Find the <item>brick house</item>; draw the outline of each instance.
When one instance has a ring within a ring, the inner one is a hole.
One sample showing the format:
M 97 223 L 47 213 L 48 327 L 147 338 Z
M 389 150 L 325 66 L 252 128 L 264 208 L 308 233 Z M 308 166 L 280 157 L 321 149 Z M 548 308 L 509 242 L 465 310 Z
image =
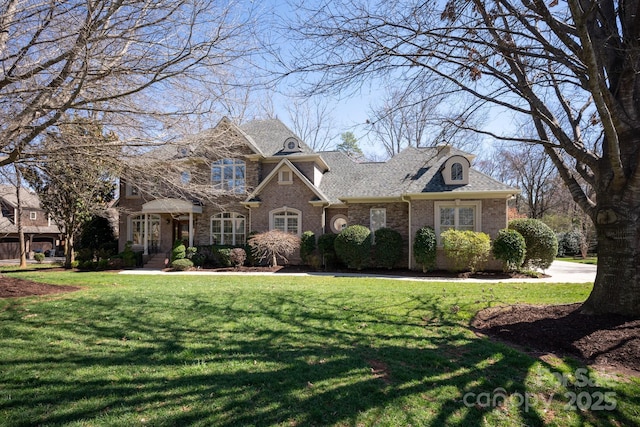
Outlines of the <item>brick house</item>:
M 507 201 L 520 191 L 478 172 L 471 167 L 474 156 L 449 146 L 426 148 L 408 148 L 386 162 L 356 162 L 339 151 L 314 152 L 279 120 L 260 120 L 237 126 L 224 117 L 214 129 L 199 135 L 199 144 L 221 144 L 215 139 L 224 138 L 226 146 L 233 145 L 237 148 L 233 157 L 203 159 L 197 148 L 174 148 L 174 160 L 191 156 L 200 156 L 212 186 L 228 190 L 224 200 L 214 206 L 176 198 L 153 199 L 144 196 L 144 192 L 125 182 L 121 182 L 120 249 L 129 241 L 146 254 L 154 252 L 167 253 L 175 239 L 183 239 L 188 245 L 243 244 L 250 232 L 277 229 L 298 234 L 311 230 L 317 236 L 327 233 L 338 233 L 346 225 L 359 224 L 375 230 L 384 226 L 400 231 L 405 243 L 403 267 L 416 268 L 412 253 L 412 241 L 417 230 L 424 226 L 432 226 L 438 234 L 450 227 L 487 232 L 493 239 L 507 224 Z
M 45 211 L 41 208 L 39 199 L 36 194 L 21 187 L 20 192 L 20 203 L 22 207 L 22 213 L 21 217 L 27 253 L 41 252 L 54 256 L 56 251 L 61 252 L 59 245 L 61 241 L 61 233 L 57 225 L 53 223 Z M 20 257 L 18 229 L 16 218 L 18 214 L 18 200 L 15 187 L 8 185 L 0 185 L 0 259 L 14 259 Z

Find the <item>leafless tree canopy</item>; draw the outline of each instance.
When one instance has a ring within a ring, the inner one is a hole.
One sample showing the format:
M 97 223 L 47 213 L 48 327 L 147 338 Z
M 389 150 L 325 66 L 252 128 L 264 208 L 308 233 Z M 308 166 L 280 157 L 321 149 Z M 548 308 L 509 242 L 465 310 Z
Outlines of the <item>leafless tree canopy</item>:
M 542 145 L 577 203 L 593 219 L 598 233 L 599 271 L 592 294 L 583 307 L 586 312 L 607 312 L 640 315 L 640 273 L 636 270 L 640 260 L 640 76 L 640 27 L 637 20 L 640 15 L 640 2 L 636 0 L 569 0 L 565 2 L 536 0 L 475 0 L 370 2 L 362 0 L 341 0 L 329 2 L 305 2 L 300 7 L 301 19 L 288 28 L 297 35 L 296 46 L 300 49 L 293 62 L 284 58 L 285 74 L 302 73 L 308 77 L 311 90 L 338 90 L 376 78 L 395 78 L 398 85 L 419 84 L 436 76 L 459 87 L 479 101 L 529 118 L 536 130 L 535 137 L 523 138 L 528 142 Z M 513 135 L 493 135 L 499 138 L 514 139 Z
M 89 116 L 120 130 L 121 142 L 144 134 L 160 141 L 176 113 L 187 115 L 210 107 L 197 93 L 216 93 L 210 88 L 221 83 L 228 84 L 233 65 L 247 54 L 250 47 L 251 15 L 237 13 L 232 7 L 213 0 L 77 0 L 61 1 L 39 0 L 7 0 L 0 5 L 0 166 L 26 156 L 35 150 L 44 132 L 58 123 L 65 113 L 72 112 L 78 116 Z

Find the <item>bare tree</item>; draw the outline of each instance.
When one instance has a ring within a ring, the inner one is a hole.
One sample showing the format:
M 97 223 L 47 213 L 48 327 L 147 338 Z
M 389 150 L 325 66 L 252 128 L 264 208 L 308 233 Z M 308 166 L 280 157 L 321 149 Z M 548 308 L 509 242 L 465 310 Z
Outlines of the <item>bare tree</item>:
M 302 100 L 294 98 L 291 102 L 286 105 L 293 131 L 297 135 L 311 148 L 315 151 L 323 151 L 329 149 L 332 143 L 332 125 L 333 119 L 328 102 L 324 99 L 316 97 Z
M 438 82 L 436 78 L 428 87 L 412 88 L 395 88 L 391 86 L 380 104 L 371 106 L 369 123 L 372 129 L 375 143 L 379 143 L 383 146 L 388 157 L 392 157 L 407 147 L 420 147 L 435 146 L 439 144 L 449 144 L 461 148 L 469 147 L 479 144 L 479 139 L 477 134 L 468 130 L 475 120 L 478 110 L 467 105 L 460 97 L 462 93 L 447 93 L 436 87 Z
M 636 316 L 640 315 L 640 200 L 640 99 L 637 95 L 640 83 L 639 2 L 635 0 L 574 0 L 545 2 L 541 0 L 451 0 L 446 2 L 368 2 L 356 0 L 325 2 L 316 10 L 307 9 L 301 20 L 288 28 L 298 36 L 295 45 L 304 55 L 290 55 L 298 60 L 288 66 L 304 73 L 313 73 L 312 90 L 338 91 L 369 79 L 394 76 L 398 85 L 417 84 L 437 76 L 488 104 L 529 118 L 535 126 L 536 136 L 525 141 L 541 145 L 554 164 L 577 204 L 592 218 L 597 231 L 599 256 L 598 271 L 593 290 L 581 310 L 586 313 L 616 313 Z M 485 129 L 478 129 L 497 138 L 514 139 L 511 135 Z M 580 184 L 579 177 L 593 189 L 595 198 Z
M 204 100 L 216 92 L 211 88 L 226 84 L 234 66 L 250 57 L 252 12 L 232 9 L 234 3 L 224 6 L 212 0 L 160 0 L 156 1 L 70 0 L 65 2 L 42 0 L 7 0 L 0 5 L 0 165 L 8 164 L 36 153 L 43 134 L 60 121 L 64 114 L 72 112 L 77 117 L 90 116 L 119 131 L 120 140 L 123 145 L 136 146 L 150 139 L 157 143 L 166 139 L 180 118 L 188 118 L 211 105 Z M 221 87 L 217 96 L 223 96 L 225 92 Z

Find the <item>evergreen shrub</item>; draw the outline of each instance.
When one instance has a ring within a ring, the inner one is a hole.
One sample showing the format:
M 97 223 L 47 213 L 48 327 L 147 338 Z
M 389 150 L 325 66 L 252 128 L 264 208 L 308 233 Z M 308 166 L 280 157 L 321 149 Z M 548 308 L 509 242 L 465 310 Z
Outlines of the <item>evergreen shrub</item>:
M 526 243 L 524 238 L 517 230 L 503 229 L 499 231 L 497 236 L 493 243 L 492 252 L 494 257 L 498 260 L 502 261 L 504 271 L 512 271 L 516 270 L 522 265 L 526 252 Z
M 374 250 L 375 265 L 389 269 L 394 267 L 402 257 L 403 242 L 401 234 L 392 228 L 380 228 L 374 232 L 375 239 Z
M 413 248 L 414 257 L 417 263 L 421 264 L 423 272 L 426 272 L 435 268 L 436 262 L 436 255 L 437 241 L 435 231 L 430 227 L 426 226 L 421 228 L 417 231 L 414 239 Z
M 337 236 L 334 243 L 335 252 L 338 259 L 350 268 L 354 268 L 359 270 L 369 265 L 371 254 L 371 233 L 369 229 L 361 225 L 352 225 L 343 229 Z
M 480 232 L 455 230 L 449 229 L 441 234 L 445 255 L 449 260 L 454 271 L 469 271 L 473 273 L 483 269 L 485 264 L 488 259 L 491 247 L 490 242 L 490 238 L 487 234 Z
M 513 220 L 509 223 L 508 228 L 519 232 L 525 240 L 526 244 L 526 253 L 523 261 L 522 266 L 526 267 L 539 268 L 543 270 L 547 269 L 556 257 L 558 250 L 558 241 L 554 232 L 542 221 L 535 219 L 528 219 L 517 219 Z

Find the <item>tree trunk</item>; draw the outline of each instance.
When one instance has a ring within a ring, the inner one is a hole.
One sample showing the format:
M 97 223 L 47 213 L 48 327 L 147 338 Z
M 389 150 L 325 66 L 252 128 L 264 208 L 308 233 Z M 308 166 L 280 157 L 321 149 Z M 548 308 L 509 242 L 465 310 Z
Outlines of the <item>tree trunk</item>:
M 596 278 L 592 292 L 581 308 L 585 314 L 604 314 L 613 313 L 640 318 L 640 208 L 628 209 L 617 208 L 599 209 L 595 223 L 598 247 L 598 264 Z
M 20 257 L 19 260 L 19 268 L 27 268 L 27 262 L 26 245 L 24 231 L 22 221 L 23 210 L 20 191 L 21 185 L 21 175 L 19 170 L 17 167 L 15 168 L 17 181 L 16 190 L 16 197 L 17 205 L 15 219 L 15 223 L 17 227 L 18 232 Z
M 65 268 L 72 268 L 73 263 L 75 260 L 75 255 L 73 247 L 74 245 L 74 240 L 72 235 L 66 235 L 65 238 Z

